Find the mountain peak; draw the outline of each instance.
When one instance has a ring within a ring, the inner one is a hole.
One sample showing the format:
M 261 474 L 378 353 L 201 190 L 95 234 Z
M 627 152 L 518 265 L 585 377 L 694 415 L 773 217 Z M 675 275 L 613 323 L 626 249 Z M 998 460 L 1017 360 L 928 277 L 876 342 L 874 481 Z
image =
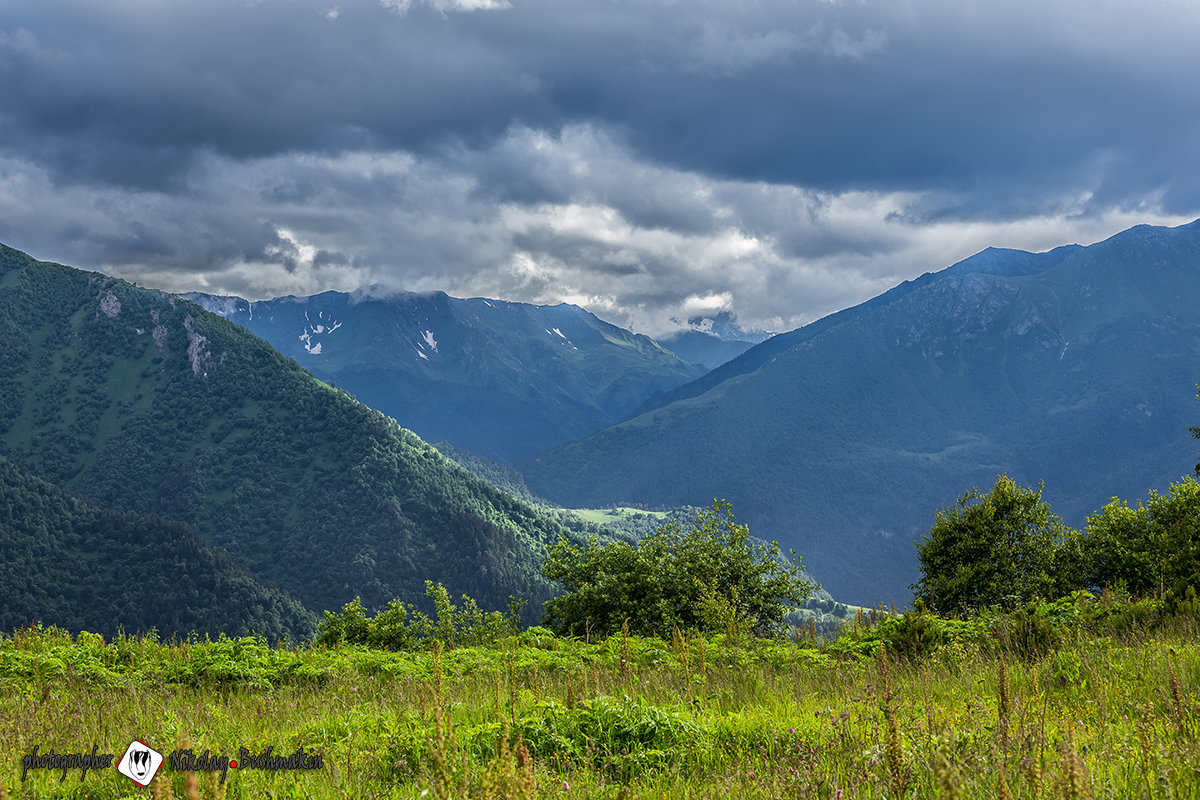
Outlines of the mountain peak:
M 1053 268 L 1084 248 L 1076 243 L 1057 247 L 1044 253 L 1035 253 L 1014 249 L 989 247 L 955 264 L 943 271 L 948 274 L 987 274 L 1011 276 L 1036 274 Z

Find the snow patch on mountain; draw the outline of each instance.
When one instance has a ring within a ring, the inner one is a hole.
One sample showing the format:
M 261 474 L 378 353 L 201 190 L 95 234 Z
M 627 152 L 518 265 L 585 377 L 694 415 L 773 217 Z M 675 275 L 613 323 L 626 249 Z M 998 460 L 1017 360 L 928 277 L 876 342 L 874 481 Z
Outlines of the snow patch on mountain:
M 332 333 L 343 325 L 340 321 L 328 320 L 330 324 L 327 326 L 323 323 L 313 323 L 309 316 L 309 311 L 304 312 L 306 324 L 304 332 L 298 337 L 309 354 L 318 355 L 322 353 L 322 343 L 314 340 L 315 336 Z M 323 311 L 318 311 L 318 319 L 323 319 Z
M 313 332 L 307 330 L 298 337 L 307 352 L 311 354 L 321 354 L 321 343 L 312 341 Z

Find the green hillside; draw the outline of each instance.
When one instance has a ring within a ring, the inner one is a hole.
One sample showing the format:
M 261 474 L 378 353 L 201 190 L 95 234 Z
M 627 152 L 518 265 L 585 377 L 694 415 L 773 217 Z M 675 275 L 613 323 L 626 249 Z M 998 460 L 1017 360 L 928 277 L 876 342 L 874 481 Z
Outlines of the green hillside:
M 214 554 L 191 528 L 153 516 L 94 509 L 0 457 L 0 576 L 0 631 L 7 632 L 40 621 L 111 636 L 121 629 L 133 631 L 156 629 L 162 633 L 259 633 L 276 640 L 286 632 L 300 640 L 313 632 L 315 617 L 292 598 L 273 588 L 266 587 L 223 555 Z
M 797 549 L 825 588 L 844 602 L 906 602 L 917 573 L 914 540 L 930 529 L 936 510 L 973 485 L 989 486 L 1000 471 L 1025 485 L 1046 481 L 1045 497 L 1073 525 L 1114 496 L 1136 496 L 1188 473 L 1196 459 L 1186 426 L 1196 422 L 1195 385 L 1200 376 L 1200 223 L 1173 229 L 1138 227 L 1091 247 L 1068 247 L 1042 254 L 989 250 L 935 275 L 924 276 L 862 305 L 766 342 L 665 399 L 662 405 L 581 441 L 567 444 L 519 465 L 532 492 L 567 505 L 698 504 L 714 497 L 729 498 L 755 534 Z
M 503 607 L 510 593 L 530 600 L 529 615 L 535 618 L 550 590 L 538 571 L 539 553 L 566 531 L 561 524 L 466 472 L 392 420 L 320 382 L 245 330 L 191 303 L 103 276 L 42 262 L 0 246 L 0 381 L 7 400 L 0 410 L 0 454 L 98 508 L 153 514 L 193 527 L 205 540 L 262 579 L 275 583 L 312 610 L 338 608 L 358 594 L 370 608 L 396 598 L 423 604 L 425 579 L 443 582 L 453 594 L 470 593 L 484 606 Z

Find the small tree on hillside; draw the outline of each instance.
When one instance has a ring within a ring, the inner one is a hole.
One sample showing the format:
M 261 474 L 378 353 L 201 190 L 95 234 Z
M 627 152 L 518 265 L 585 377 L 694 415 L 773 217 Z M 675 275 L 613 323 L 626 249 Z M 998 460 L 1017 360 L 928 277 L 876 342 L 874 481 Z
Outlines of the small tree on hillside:
M 1011 609 L 1033 598 L 1053 599 L 1081 586 L 1084 580 L 1078 534 L 1066 526 L 1041 498 L 1042 486 L 1035 490 L 1022 488 L 1006 476 L 1000 475 L 991 491 L 983 495 L 977 487 L 959 497 L 957 505 L 939 510 L 934 526 L 918 545 L 922 579 L 912 587 L 918 598 L 941 613 L 962 613 L 993 606 Z
M 685 530 L 672 521 L 635 544 L 620 542 L 601 545 L 594 539 L 583 549 L 561 539 L 553 546 L 543 565 L 544 576 L 563 585 L 566 593 L 547 602 L 545 623 L 560 634 L 605 636 L 619 631 L 627 620 L 632 633 L 669 636 L 674 628 L 723 632 L 733 627 L 748 627 L 764 633 L 779 628 L 789 610 L 805 601 L 815 586 L 805 578 L 801 558 L 782 559 L 777 543 L 752 544 L 747 527 L 734 523 L 730 503 L 717 501 L 696 515 Z

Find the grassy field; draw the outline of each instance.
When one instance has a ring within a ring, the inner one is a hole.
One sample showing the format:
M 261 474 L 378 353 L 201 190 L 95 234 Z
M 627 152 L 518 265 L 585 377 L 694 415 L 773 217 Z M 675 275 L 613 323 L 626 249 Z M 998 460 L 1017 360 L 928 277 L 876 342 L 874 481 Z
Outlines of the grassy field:
M 616 507 L 614 508 L 582 509 L 569 509 L 572 513 L 586 521 L 601 525 L 628 518 L 643 516 L 658 519 L 664 519 L 669 516 L 669 512 L 655 511 L 648 511 L 627 507 Z
M 1200 797 L 1200 627 L 1196 617 L 1165 619 L 1153 607 L 1103 608 L 1104 601 L 1084 596 L 1028 614 L 967 622 L 860 619 L 837 640 L 814 643 L 795 630 L 792 642 L 728 641 L 726 637 L 677 636 L 673 642 L 622 636 L 591 643 L 560 639 L 536 628 L 483 647 L 396 653 L 354 648 L 278 648 L 256 639 L 178 642 L 129 637 L 106 643 L 93 635 L 27 628 L 0 642 L 0 797 L 459 798 L 1185 798 Z M 110 769 L 32 770 L 22 779 L 23 763 L 36 745 L 40 752 L 114 754 L 117 760 L 135 737 L 164 754 L 183 749 L 236 759 L 241 748 L 252 754 L 320 753 L 322 766 L 314 770 L 229 769 L 222 785 L 218 773 L 163 770 L 148 790 Z

